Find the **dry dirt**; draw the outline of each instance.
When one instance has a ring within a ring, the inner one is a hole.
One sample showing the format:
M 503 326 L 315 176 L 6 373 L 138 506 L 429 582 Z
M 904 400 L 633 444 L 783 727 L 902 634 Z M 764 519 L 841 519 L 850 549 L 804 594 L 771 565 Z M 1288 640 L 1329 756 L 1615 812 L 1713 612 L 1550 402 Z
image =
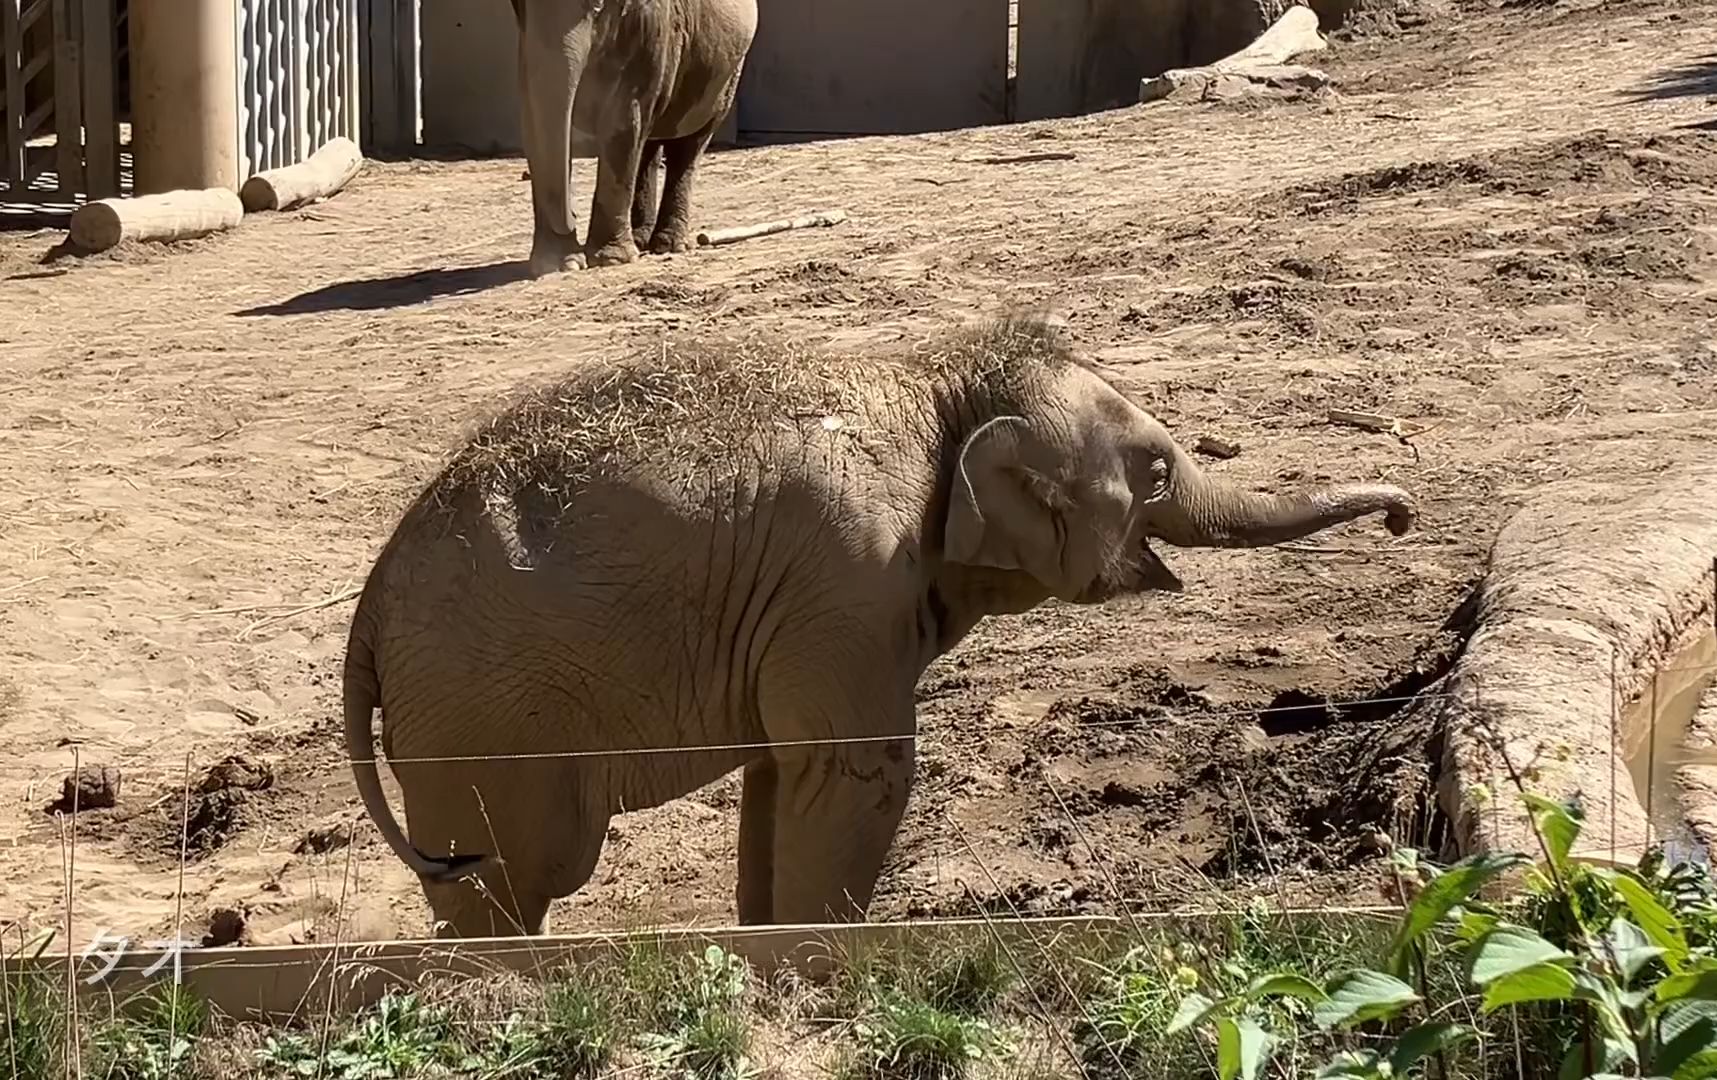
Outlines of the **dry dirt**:
M 366 826 L 344 843 L 356 805 L 334 718 L 351 592 L 405 504 L 460 433 L 510 386 L 660 335 L 757 326 L 810 339 L 890 338 L 1017 304 L 1053 303 L 1123 384 L 1187 440 L 1211 434 L 1244 447 L 1213 470 L 1265 486 L 1326 479 L 1396 481 L 1423 498 L 1422 527 L 1397 540 L 1368 520 L 1289 550 L 1170 553 L 1187 593 L 988 622 L 923 680 L 921 780 L 874 909 L 882 917 L 991 908 L 1052 911 L 1178 906 L 1260 889 L 1287 900 L 1376 901 L 1374 828 L 1436 840 L 1422 804 L 1436 736 L 1389 704 L 1342 704 L 1417 691 L 1436 673 L 1495 530 L 1528 491 L 1570 475 L 1616 483 L 1717 451 L 1717 5 L 1643 0 L 1583 6 L 1517 5 L 1337 45 L 1325 60 L 1340 96 L 1269 107 L 1148 106 L 1059 123 L 723 152 L 703 166 L 700 218 L 730 224 L 839 205 L 848 224 L 536 283 L 522 279 L 529 215 L 519 161 L 375 163 L 336 200 L 193 243 L 40 264 L 56 232 L 0 233 L 0 921 L 62 921 L 64 845 L 51 812 L 74 759 L 120 772 L 116 806 L 77 815 L 74 940 L 105 928 L 144 938 L 173 924 L 181 815 L 193 822 L 181 903 L 191 926 L 219 906 L 244 911 L 253 941 L 326 936 L 343 891 L 363 936 L 423 933 L 426 913 L 413 882 Z M 736 783 L 730 780 L 663 809 L 619 818 L 593 882 L 550 915 L 555 928 L 731 918 Z M 1409 441 L 1328 423 L 1329 409 L 1374 411 L 1426 430 Z M 1075 159 L 984 164 L 1050 149 Z

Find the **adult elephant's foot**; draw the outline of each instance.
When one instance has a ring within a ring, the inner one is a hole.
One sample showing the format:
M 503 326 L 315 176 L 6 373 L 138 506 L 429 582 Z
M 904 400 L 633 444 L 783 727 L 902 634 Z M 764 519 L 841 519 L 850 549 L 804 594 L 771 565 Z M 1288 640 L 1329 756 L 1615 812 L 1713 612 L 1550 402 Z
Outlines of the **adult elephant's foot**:
M 599 267 L 619 265 L 634 262 L 638 257 L 638 250 L 630 232 L 622 237 L 602 245 L 590 253 L 587 260 L 590 267 Z
M 671 225 L 657 230 L 650 240 L 648 249 L 655 255 L 687 252 L 695 247 L 693 231 L 687 225 Z
M 649 226 L 640 226 L 634 228 L 632 233 L 634 245 L 640 252 L 649 250 L 654 230 Z
M 547 236 L 539 235 L 534 238 L 529 261 L 530 274 L 535 279 L 566 272 L 585 269 L 585 255 L 578 250 L 572 237 L 552 234 Z

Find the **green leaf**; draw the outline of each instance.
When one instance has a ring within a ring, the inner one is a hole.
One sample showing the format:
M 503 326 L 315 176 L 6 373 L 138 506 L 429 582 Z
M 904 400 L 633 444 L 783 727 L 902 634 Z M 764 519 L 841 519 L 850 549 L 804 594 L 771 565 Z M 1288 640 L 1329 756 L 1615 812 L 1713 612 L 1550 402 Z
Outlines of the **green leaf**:
M 1343 1051 L 1318 1068 L 1313 1080 L 1377 1080 L 1382 1077 L 1381 1059 L 1375 1051 L 1367 1049 L 1360 1051 Z
M 1218 1002 L 1196 992 L 1191 992 L 1182 999 L 1174 1016 L 1166 1028 L 1166 1034 L 1176 1034 L 1202 1021 L 1225 1004 L 1226 1000 Z
M 1684 1062 L 1670 1075 L 1673 1080 L 1711 1080 L 1717 1076 L 1717 1050 L 1707 1049 L 1696 1053 Z
M 1549 851 L 1551 865 L 1558 873 L 1568 866 L 1568 856 L 1581 830 L 1581 822 L 1570 813 L 1568 807 L 1549 799 L 1525 792 L 1522 797 L 1528 806 L 1532 821 L 1542 836 Z
M 1654 1073 L 1685 1080 L 1687 1075 L 1703 1077 L 1714 1074 L 1698 1071 L 1701 1057 L 1717 1067 L 1717 1002 L 1692 1000 L 1671 1005 L 1660 1018 L 1658 1035 L 1661 1045 L 1652 1063 Z
M 1332 983 L 1326 999 L 1315 1006 L 1313 1018 L 1318 1027 L 1325 1029 L 1340 1025 L 1345 1026 L 1392 1016 L 1407 1006 L 1419 1001 L 1420 997 L 1411 986 L 1388 974 L 1369 970 L 1359 970 L 1340 977 Z
M 1663 950 L 1662 957 L 1671 972 L 1680 972 L 1686 964 L 1689 951 L 1685 930 L 1680 921 L 1642 881 L 1626 871 L 1594 868 L 1594 873 L 1610 884 L 1622 898 L 1637 924 L 1650 942 Z
M 1548 962 L 1521 968 L 1491 980 L 1486 988 L 1482 1008 L 1487 1013 L 1508 1005 L 1535 1002 L 1566 1000 L 1574 996 L 1575 976 L 1565 968 Z
M 1448 868 L 1427 884 L 1413 901 L 1398 927 L 1391 945 L 1391 968 L 1397 976 L 1407 973 L 1408 947 L 1432 928 L 1451 911 L 1479 890 L 1484 884 L 1505 871 L 1526 861 L 1523 856 L 1484 854 L 1466 857 Z
M 1305 977 L 1294 973 L 1279 973 L 1256 978 L 1239 997 L 1248 1000 L 1271 996 L 1289 996 L 1315 1002 L 1324 1000 L 1327 996 L 1323 989 Z
M 1659 1003 L 1696 1000 L 1701 1001 L 1717 1001 L 1717 970 L 1703 966 L 1700 970 L 1686 971 L 1666 978 L 1657 984 L 1654 995 Z
M 1478 1033 L 1475 1029 L 1457 1024 L 1442 1022 L 1427 1022 L 1408 1029 L 1399 1036 L 1389 1057 L 1389 1065 L 1394 1076 L 1401 1077 L 1417 1062 L 1427 1056 L 1449 1050 L 1462 1043 L 1476 1038 Z
M 1530 929 L 1512 925 L 1500 925 L 1479 941 L 1472 951 L 1470 978 L 1474 983 L 1483 986 L 1512 973 L 1545 964 L 1558 964 L 1572 961 L 1573 957 Z
M 1496 927 L 1499 921 L 1497 916 L 1489 912 L 1475 910 L 1470 907 L 1463 907 L 1459 912 L 1459 923 L 1455 936 L 1464 943 L 1469 945 L 1477 941 Z
M 1224 1017 L 1218 1021 L 1218 1066 L 1221 1080 L 1234 1080 L 1237 1076 L 1244 1080 L 1255 1080 L 1269 1057 L 1276 1039 L 1249 1018 L 1234 1018 Z
M 1606 944 L 1619 970 L 1624 984 L 1632 981 L 1643 968 L 1653 960 L 1663 955 L 1665 948 L 1650 943 L 1643 931 L 1635 924 L 1617 915 L 1612 921 L 1605 939 Z

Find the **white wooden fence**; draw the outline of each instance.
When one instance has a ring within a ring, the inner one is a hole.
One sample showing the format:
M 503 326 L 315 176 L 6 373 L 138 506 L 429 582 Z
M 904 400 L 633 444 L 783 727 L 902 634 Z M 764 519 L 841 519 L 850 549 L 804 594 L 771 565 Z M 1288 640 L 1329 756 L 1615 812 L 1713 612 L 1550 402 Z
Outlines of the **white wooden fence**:
M 239 117 L 243 171 L 246 175 L 299 162 L 336 136 L 360 140 L 359 0 L 238 0 Z

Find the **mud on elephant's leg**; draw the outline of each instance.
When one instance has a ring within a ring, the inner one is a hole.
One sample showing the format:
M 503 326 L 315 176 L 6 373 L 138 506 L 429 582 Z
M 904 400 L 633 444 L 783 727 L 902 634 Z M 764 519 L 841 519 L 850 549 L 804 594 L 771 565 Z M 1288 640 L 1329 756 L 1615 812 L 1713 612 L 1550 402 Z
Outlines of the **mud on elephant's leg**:
M 885 859 L 906 807 L 914 767 L 910 735 L 895 741 L 795 749 L 778 755 L 772 845 L 770 921 L 781 925 L 864 919 Z
M 649 250 L 656 254 L 687 251 L 695 245 L 691 221 L 693 188 L 698 165 L 719 123 L 719 118 L 701 131 L 665 144 L 665 174 L 661 207 L 657 227 L 649 242 Z
M 658 214 L 659 198 L 657 176 L 663 143 L 651 140 L 645 144 L 639 165 L 631 217 L 634 243 L 639 250 L 647 248 L 655 231 Z

